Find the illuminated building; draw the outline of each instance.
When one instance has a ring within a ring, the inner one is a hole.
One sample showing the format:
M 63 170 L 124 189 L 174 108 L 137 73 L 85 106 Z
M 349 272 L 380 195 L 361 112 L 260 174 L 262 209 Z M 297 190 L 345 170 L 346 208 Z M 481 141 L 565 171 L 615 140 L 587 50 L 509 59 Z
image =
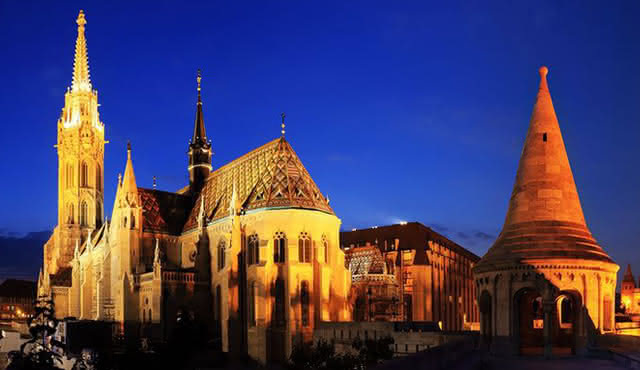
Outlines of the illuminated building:
M 354 262 L 375 268 L 373 272 L 384 275 L 392 275 L 396 281 L 392 283 L 390 277 L 380 277 L 388 282 L 390 288 L 384 288 L 388 293 L 392 284 L 397 285 L 399 291 L 396 297 L 399 303 L 397 320 L 408 321 L 431 321 L 440 322 L 444 330 L 459 330 L 470 329 L 473 323 L 478 321 L 479 315 L 475 300 L 476 294 L 471 272 L 471 267 L 478 261 L 479 257 L 420 223 L 411 222 L 407 223 L 341 232 L 341 246 L 347 254 L 351 253 L 350 261 L 352 265 L 353 283 L 356 288 L 372 278 L 366 276 Z M 368 309 L 369 296 L 367 288 L 360 288 L 352 299 L 354 315 Z M 370 247 L 376 247 L 381 253 L 384 263 L 380 265 L 374 257 L 378 254 L 370 253 L 358 258 L 354 258 Z M 367 261 L 363 263 L 357 262 L 366 257 Z M 374 299 L 390 300 L 382 296 Z M 358 305 L 367 305 L 364 309 Z
M 12 279 L 8 279 L 0 284 L 0 320 L 23 320 L 33 313 L 34 302 L 36 297 L 36 284 L 31 281 Z
M 541 66 L 539 88 L 502 231 L 493 245 L 473 269 L 481 315 L 481 334 L 493 351 L 501 353 L 544 353 L 546 357 L 556 353 L 583 352 L 591 336 L 595 333 L 614 332 L 616 274 L 619 268 L 595 240 L 586 224 L 560 129 L 546 80 L 548 69 Z
M 58 317 L 113 321 L 124 336 L 142 336 L 167 339 L 179 311 L 190 313 L 221 340 L 223 351 L 248 354 L 261 363 L 287 359 L 295 341 L 310 340 L 314 326 L 321 321 L 342 321 L 352 319 L 348 299 L 350 279 L 338 241 L 340 221 L 284 136 L 284 114 L 281 136 L 213 171 L 211 162 L 212 144 L 207 138 L 202 107 L 201 78 L 198 73 L 196 116 L 193 133 L 188 149 L 189 185 L 173 193 L 137 186 L 134 172 L 132 147 L 128 145 L 124 177 L 119 177 L 111 221 L 103 221 L 103 180 L 104 127 L 98 116 L 97 92 L 92 89 L 89 78 L 85 35 L 85 18 L 82 11 L 77 19 L 78 27 L 73 83 L 65 98 L 65 106 L 58 124 L 59 184 L 59 222 L 45 248 L 45 278 L 41 279 L 41 288 L 53 295 Z
M 631 268 L 630 264 L 629 264 L 624 275 L 621 290 L 621 303 L 625 310 L 625 313 L 630 314 L 640 314 L 640 287 L 636 284 Z

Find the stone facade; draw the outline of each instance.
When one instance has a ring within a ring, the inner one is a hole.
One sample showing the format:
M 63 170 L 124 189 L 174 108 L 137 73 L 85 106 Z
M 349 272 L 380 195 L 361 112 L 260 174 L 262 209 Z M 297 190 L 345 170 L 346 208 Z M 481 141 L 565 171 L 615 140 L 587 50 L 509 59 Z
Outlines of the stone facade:
M 79 14 L 73 87 L 67 94 L 59 128 L 60 197 L 59 202 L 59 223 L 45 248 L 44 273 L 39 282 L 39 291 L 53 295 L 57 316 L 113 322 L 125 338 L 147 337 L 158 340 L 167 340 L 179 312 L 189 314 L 214 337 L 221 338 L 223 351 L 248 355 L 262 363 L 287 359 L 295 341 L 311 341 L 314 326 L 323 321 L 344 321 L 352 319 L 348 298 L 351 282 L 339 244 L 340 221 L 283 135 L 211 172 L 211 145 L 204 128 L 200 73 L 197 78 L 198 96 L 194 132 L 188 147 L 189 185 L 174 193 L 138 187 L 134 174 L 132 147 L 128 145 L 124 176 L 119 177 L 111 220 L 102 220 L 102 165 L 105 126 L 97 118 L 97 95 L 89 81 L 84 31 L 86 22 L 83 12 Z M 75 176 L 84 163 L 93 176 L 86 177 L 81 169 L 79 184 Z M 77 219 L 78 203 L 83 214 Z M 69 163 L 73 171 L 66 172 Z
M 473 322 L 478 322 L 479 312 L 475 300 L 476 294 L 471 272 L 472 267 L 478 261 L 479 257 L 420 223 L 413 222 L 351 231 L 341 233 L 341 247 L 346 250 L 357 247 L 374 246 L 380 250 L 384 258 L 384 267 L 387 274 L 394 275 L 401 292 L 398 297 L 400 304 L 399 319 L 405 321 L 430 321 L 439 322 L 443 330 L 460 330 L 471 328 Z M 354 307 L 358 298 L 354 296 L 353 301 Z M 367 296 L 360 298 L 366 302 Z
M 540 68 L 541 81 L 502 232 L 493 245 L 473 270 L 481 313 L 481 331 L 484 339 L 494 351 L 504 353 L 544 353 L 547 357 L 555 353 L 582 352 L 595 333 L 610 332 L 614 330 L 616 274 L 619 268 L 593 238 L 585 222 L 579 198 L 546 80 L 547 68 Z

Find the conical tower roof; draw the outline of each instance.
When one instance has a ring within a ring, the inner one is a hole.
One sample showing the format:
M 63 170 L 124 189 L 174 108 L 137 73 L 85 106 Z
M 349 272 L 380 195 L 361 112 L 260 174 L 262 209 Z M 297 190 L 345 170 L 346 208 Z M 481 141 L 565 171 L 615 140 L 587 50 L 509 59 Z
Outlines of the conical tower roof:
M 127 161 L 123 179 L 122 181 L 122 185 L 124 193 L 137 192 L 137 186 L 135 178 L 131 156 L 131 145 L 129 142 L 127 145 Z
M 626 271 L 623 278 L 623 282 L 627 282 L 632 283 L 635 285 L 635 280 L 632 273 L 630 264 L 628 264 Z
M 560 129 L 551 98 L 546 78 L 548 71 L 547 67 L 540 67 L 540 84 L 529 127 L 521 157 L 503 229 L 496 241 L 479 263 L 478 267 L 504 262 L 521 262 L 525 260 L 534 260 L 558 258 L 613 262 L 592 236 L 586 224 Z

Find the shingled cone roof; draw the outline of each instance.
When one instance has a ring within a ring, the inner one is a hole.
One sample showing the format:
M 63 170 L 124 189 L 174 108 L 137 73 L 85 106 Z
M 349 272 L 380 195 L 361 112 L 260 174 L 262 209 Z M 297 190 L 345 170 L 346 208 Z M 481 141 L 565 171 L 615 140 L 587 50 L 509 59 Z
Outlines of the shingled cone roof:
M 557 258 L 613 262 L 592 236 L 586 224 L 560 129 L 551 98 L 546 79 L 548 71 L 547 67 L 540 67 L 540 84 L 527 135 L 525 141 L 508 210 L 502 231 L 494 244 L 478 264 L 480 270 L 489 266 L 503 262 L 519 262 L 523 260 L 533 260 Z

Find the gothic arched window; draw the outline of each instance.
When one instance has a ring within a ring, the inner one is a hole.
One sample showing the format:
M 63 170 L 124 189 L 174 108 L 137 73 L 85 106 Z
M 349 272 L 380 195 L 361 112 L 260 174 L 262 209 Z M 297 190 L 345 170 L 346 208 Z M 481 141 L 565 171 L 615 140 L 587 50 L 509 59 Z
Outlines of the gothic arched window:
M 324 261 L 327 265 L 329 262 L 329 242 L 325 234 L 322 237 L 322 243 L 324 250 Z
M 282 232 L 277 232 L 274 237 L 274 263 L 285 263 L 286 239 L 286 235 Z
M 96 205 L 96 226 L 101 225 L 102 221 L 102 206 L 100 202 L 98 201 Z
M 310 263 L 312 258 L 311 240 L 307 232 L 300 233 L 298 245 L 299 262 Z
M 86 226 L 88 221 L 88 206 L 85 200 L 81 203 L 80 214 L 80 223 L 82 226 Z
M 96 189 L 98 190 L 102 190 L 102 178 L 101 167 L 98 165 L 97 164 L 96 171 Z
M 309 290 L 307 281 L 303 281 L 301 285 L 300 293 L 301 311 L 301 316 L 302 326 L 310 326 L 310 321 L 309 319 L 310 313 L 309 305 L 310 301 Z
M 73 180 L 74 176 L 73 169 L 73 165 L 71 164 L 67 164 L 66 169 L 66 186 L 67 188 L 71 188 L 73 185 Z
M 81 165 L 80 180 L 80 186 L 83 187 L 88 187 L 88 167 L 87 163 L 83 161 Z
M 247 261 L 248 265 L 259 264 L 260 260 L 259 255 L 259 238 L 257 234 L 253 234 L 248 237 L 247 248 Z
M 69 203 L 67 207 L 67 223 L 72 224 L 74 223 L 74 207 L 73 203 Z
M 131 215 L 131 229 L 134 229 L 136 226 L 136 222 L 135 215 Z
M 226 244 L 224 240 L 225 239 L 221 239 L 218 245 L 218 270 L 224 269 L 225 265 L 225 254 Z

